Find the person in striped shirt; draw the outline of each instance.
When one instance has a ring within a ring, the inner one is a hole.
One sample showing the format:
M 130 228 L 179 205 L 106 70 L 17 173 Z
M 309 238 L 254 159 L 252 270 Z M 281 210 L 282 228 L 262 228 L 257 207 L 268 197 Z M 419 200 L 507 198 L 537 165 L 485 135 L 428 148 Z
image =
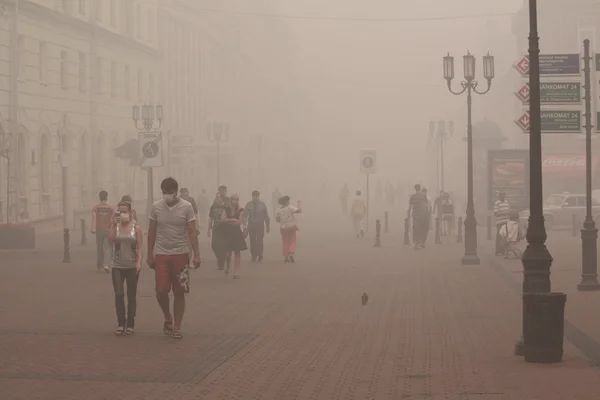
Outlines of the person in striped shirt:
M 510 204 L 506 201 L 505 196 L 505 192 L 499 192 L 499 199 L 495 202 L 494 209 L 494 214 L 496 222 L 496 226 L 497 230 L 496 236 L 495 255 L 505 255 L 504 242 L 500 234 L 501 229 L 510 219 L 510 213 L 511 209 Z

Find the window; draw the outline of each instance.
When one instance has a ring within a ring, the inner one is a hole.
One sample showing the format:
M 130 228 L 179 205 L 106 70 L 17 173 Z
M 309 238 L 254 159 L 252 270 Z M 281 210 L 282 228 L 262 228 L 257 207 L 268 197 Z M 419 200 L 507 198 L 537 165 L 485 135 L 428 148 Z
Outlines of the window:
M 149 73 L 148 90 L 148 98 L 151 104 L 152 103 L 154 102 L 154 84 L 155 86 L 154 77 L 154 73 L 152 72 Z
M 19 78 L 25 78 L 26 57 L 26 39 L 24 35 L 19 35 L 18 39 L 17 64 L 18 70 L 18 74 Z
M 80 15 L 86 15 L 87 13 L 87 0 L 78 0 L 78 11 Z
M 117 2 L 114 0 L 110 0 L 110 5 L 109 3 L 110 11 L 110 25 L 114 27 L 118 26 L 117 25 Z
M 125 67 L 124 74 L 124 92 L 125 98 L 129 100 L 131 95 L 130 90 L 131 83 L 130 68 L 127 64 Z
M 111 96 L 115 98 L 118 94 L 117 70 L 117 65 L 116 61 L 112 61 L 111 64 Z
M 138 91 L 138 103 L 142 103 L 143 101 L 143 71 L 140 67 L 138 70 L 138 83 L 137 87 Z
M 135 21 L 136 28 L 136 36 L 138 39 L 141 38 L 142 32 L 142 23 L 141 8 L 140 4 L 136 4 L 136 23 Z
M 577 206 L 577 198 L 575 197 L 568 197 L 564 203 L 564 207 L 573 207 Z
M 39 42 L 39 79 L 40 83 L 44 83 L 46 82 L 47 70 L 47 62 L 48 44 L 45 42 Z
M 81 52 L 79 54 L 79 84 L 80 92 L 84 93 L 87 92 L 87 82 L 88 76 L 87 72 L 88 68 L 87 56 L 85 53 Z
M 68 53 L 66 50 L 62 50 L 64 51 L 61 51 L 60 64 L 60 77 L 61 87 L 64 89 L 68 89 L 68 73 L 69 75 L 68 66 Z
M 126 34 L 130 37 L 134 37 L 134 23 L 135 25 L 134 16 L 134 7 L 133 0 L 124 0 L 124 19 L 122 24 L 124 27 Z
M 95 85 L 94 83 L 96 95 L 97 94 L 102 94 L 102 89 L 103 81 L 102 79 L 103 69 L 102 67 L 103 61 L 101 57 L 97 57 L 96 62 L 94 66 L 95 70 L 94 79 Z

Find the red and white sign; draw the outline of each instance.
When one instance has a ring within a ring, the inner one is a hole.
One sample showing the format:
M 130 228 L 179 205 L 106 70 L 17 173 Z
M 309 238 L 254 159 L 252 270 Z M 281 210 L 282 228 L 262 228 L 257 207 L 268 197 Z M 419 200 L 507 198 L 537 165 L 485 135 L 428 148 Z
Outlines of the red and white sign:
M 524 83 L 519 89 L 516 93 L 517 97 L 523 102 L 528 102 L 530 97 L 530 89 L 528 84 Z
M 572 155 L 547 155 L 543 157 L 542 168 L 544 173 L 549 173 L 578 174 L 585 175 L 586 160 L 585 155 Z M 592 155 L 592 170 L 595 171 L 600 160 L 599 155 Z
M 530 68 L 529 61 L 527 57 L 526 56 L 522 56 L 522 58 L 516 63 L 515 67 L 522 75 L 526 75 L 529 72 Z
M 530 127 L 530 116 L 528 112 L 526 110 L 516 122 L 524 131 L 528 131 Z

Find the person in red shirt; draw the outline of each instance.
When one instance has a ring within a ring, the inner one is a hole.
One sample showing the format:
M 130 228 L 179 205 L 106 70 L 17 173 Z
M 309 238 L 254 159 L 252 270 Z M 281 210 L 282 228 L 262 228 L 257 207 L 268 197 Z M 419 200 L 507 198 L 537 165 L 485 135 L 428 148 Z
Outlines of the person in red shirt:
M 103 268 L 106 273 L 110 273 L 110 269 L 109 264 L 112 257 L 112 248 L 108 242 L 108 236 L 112 223 L 114 215 L 114 210 L 112 206 L 107 203 L 108 195 L 106 191 L 103 190 L 99 192 L 99 197 L 100 203 L 94 206 L 92 210 L 92 214 L 91 233 L 96 235 L 97 257 L 97 268 L 99 271 Z

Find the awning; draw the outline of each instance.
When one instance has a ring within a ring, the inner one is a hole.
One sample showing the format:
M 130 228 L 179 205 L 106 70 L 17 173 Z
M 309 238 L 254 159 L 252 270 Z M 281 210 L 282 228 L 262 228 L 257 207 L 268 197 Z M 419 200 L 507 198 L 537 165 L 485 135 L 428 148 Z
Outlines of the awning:
M 551 155 L 544 155 L 542 159 L 542 168 L 544 173 L 555 177 L 559 175 L 565 177 L 578 177 L 585 178 L 586 163 L 586 159 L 585 155 L 569 154 L 571 155 L 559 154 L 560 155 L 553 154 Z M 600 164 L 600 155 L 592 155 L 592 174 L 596 173 Z

